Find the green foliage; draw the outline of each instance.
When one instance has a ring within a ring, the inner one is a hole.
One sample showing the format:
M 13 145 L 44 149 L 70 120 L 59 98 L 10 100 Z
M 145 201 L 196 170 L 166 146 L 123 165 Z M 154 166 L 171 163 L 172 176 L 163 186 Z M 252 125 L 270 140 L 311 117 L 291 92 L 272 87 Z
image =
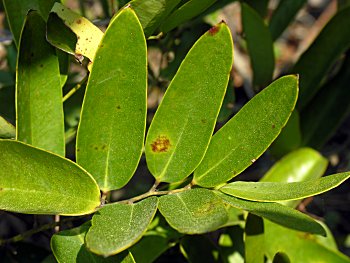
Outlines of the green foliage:
M 333 132 L 333 127 L 324 125 L 323 118 L 332 119 L 331 125 L 337 126 L 349 114 L 346 100 L 349 75 L 349 54 L 339 63 L 339 58 L 350 45 L 347 23 L 350 8 L 344 5 L 290 71 L 300 75 L 301 99 L 296 110 L 299 75 L 287 75 L 273 80 L 275 68 L 274 44 L 305 1 L 281 1 L 267 24 L 268 1 L 245 1 L 241 3 L 244 44 L 252 65 L 251 91 L 262 89 L 237 112 L 238 106 L 225 107 L 233 101 L 229 88 L 238 80 L 232 80 L 233 42 L 229 26 L 224 21 L 214 25 L 196 41 L 190 29 L 206 30 L 209 26 L 200 20 L 210 21 L 213 10 L 233 1 L 161 0 L 146 0 L 118 1 L 120 8 L 110 20 L 105 31 L 61 3 L 54 1 L 26 0 L 22 2 L 3 0 L 9 23 L 18 49 L 16 77 L 16 128 L 5 120 L 12 120 L 10 107 L 0 106 L 0 210 L 17 213 L 73 216 L 62 219 L 61 223 L 74 220 L 74 216 L 91 214 L 69 228 L 54 234 L 51 239 L 51 248 L 55 259 L 49 256 L 45 261 L 72 262 L 153 262 L 169 248 L 177 249 L 190 262 L 264 262 L 265 258 L 271 262 L 311 262 L 315 259 L 330 262 L 350 262 L 337 248 L 328 226 L 293 208 L 304 199 L 333 189 L 349 178 L 350 171 L 321 177 L 327 168 L 328 160 L 312 148 L 299 148 L 302 144 L 320 148 Z M 274 155 L 283 158 L 275 163 L 258 182 L 231 181 L 255 162 L 278 138 L 271 148 Z M 146 192 L 143 180 L 145 169 L 141 169 L 136 191 L 131 180 L 144 158 L 148 169 L 155 179 L 154 185 Z M 147 107 L 154 89 L 163 90 L 168 77 L 173 76 L 158 107 Z M 152 68 L 152 55 L 146 48 L 157 47 L 162 56 L 159 70 Z M 80 65 L 87 68 L 76 73 L 71 72 L 71 60 L 68 54 L 73 55 Z M 106 15 L 115 11 L 114 1 L 101 1 Z M 10 99 L 13 88 L 0 87 L 0 98 Z M 34 234 L 30 233 L 5 240 L 0 240 L 0 244 L 16 242 Z M 327 79 L 330 67 L 337 62 L 342 66 Z M 207 233 L 218 230 L 216 243 Z M 77 76 L 84 71 L 88 74 L 79 81 Z M 315 108 L 320 113 L 313 122 Z M 88 14 L 80 1 L 83 14 Z M 164 53 L 170 57 L 164 62 Z

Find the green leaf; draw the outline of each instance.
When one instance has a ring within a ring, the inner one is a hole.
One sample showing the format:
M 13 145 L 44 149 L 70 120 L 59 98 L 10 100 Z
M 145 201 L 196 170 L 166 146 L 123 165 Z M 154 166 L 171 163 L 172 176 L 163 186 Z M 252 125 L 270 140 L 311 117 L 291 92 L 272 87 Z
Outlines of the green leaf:
M 266 85 L 271 82 L 273 74 L 274 68 L 274 57 L 273 44 L 270 32 L 268 28 L 264 22 L 261 16 L 253 9 L 243 2 L 241 6 L 242 10 L 242 23 L 248 50 L 250 57 L 251 64 L 253 72 L 253 85 L 262 87 Z
M 271 33 L 272 39 L 275 40 L 279 37 L 288 26 L 294 18 L 298 12 L 303 6 L 306 2 L 306 0 L 294 0 L 292 1 L 289 0 L 285 1 L 280 1 L 277 7 L 272 14 L 269 24 L 269 28 Z
M 179 25 L 195 17 L 203 12 L 217 1 L 218 0 L 189 0 L 184 4 L 172 13 L 164 22 L 161 26 L 160 29 L 163 33 L 166 33 L 170 31 Z
M 19 142 L 8 140 L 0 140 L 0 165 L 2 168 L 0 171 L 0 209 L 15 212 L 24 213 L 47 214 L 74 215 L 80 215 L 92 213 L 100 204 L 100 192 L 96 183 L 91 176 L 77 165 L 69 160 Z
M 217 229 L 227 222 L 228 216 L 223 202 L 212 192 L 206 189 L 194 189 L 181 192 L 176 194 L 172 194 L 160 197 L 159 206 L 160 211 L 167 221 L 169 225 L 181 233 L 190 234 L 200 234 L 213 231 Z
M 269 149 L 272 153 L 275 156 L 280 158 L 285 155 L 294 150 L 298 149 L 300 146 L 302 138 L 300 127 L 300 119 L 298 111 L 294 109 L 285 127 L 284 127 L 279 135 L 273 143 Z
M 84 243 L 85 236 L 90 227 L 90 221 L 82 226 L 64 231 L 58 233 L 53 235 L 51 239 L 51 248 L 57 261 L 66 263 L 85 262 L 103 263 L 104 262 L 127 263 L 131 263 L 135 262 L 131 253 L 126 251 L 114 256 L 106 258 L 94 254 L 87 249 Z
M 146 37 L 152 35 L 155 31 L 164 21 L 174 8 L 179 4 L 181 0 L 134 0 L 128 3 L 137 15 L 144 30 Z
M 239 181 L 230 183 L 220 188 L 220 191 L 233 196 L 252 201 L 273 202 L 302 199 L 326 192 L 338 186 L 350 177 L 350 172 L 342 173 L 331 175 L 314 180 L 309 180 L 301 182 L 292 182 L 288 183 L 280 182 L 241 182 Z M 273 190 L 278 189 L 278 192 Z
M 103 32 L 87 19 L 72 11 L 70 9 L 59 3 L 55 3 L 49 16 L 48 23 L 48 31 L 47 35 L 49 43 L 66 52 L 74 55 L 78 57 L 82 55 L 86 57 L 91 61 L 93 61 L 100 42 L 103 36 Z M 74 33 L 74 37 L 72 33 Z
M 187 235 L 182 238 L 180 242 L 180 250 L 186 259 L 191 263 L 210 263 L 221 262 L 219 259 L 219 252 L 215 245 L 214 245 L 212 241 L 205 236 L 201 235 L 193 235 L 191 236 Z
M 350 95 L 350 90 L 348 87 L 348 83 L 350 83 L 350 53 L 349 51 L 338 74 L 321 87 L 321 89 L 304 109 L 301 113 L 301 126 L 303 137 L 303 144 L 312 147 L 320 149 L 322 147 L 350 113 L 350 106 L 348 102 L 348 99 Z M 326 119 L 328 123 L 324 123 Z
M 172 81 L 154 117 L 148 132 L 145 149 L 147 164 L 152 174 L 158 181 L 167 182 L 179 182 L 192 173 L 203 157 L 209 143 L 226 89 L 232 64 L 232 41 L 230 31 L 226 24 L 221 23 L 211 29 L 199 39 L 189 52 Z
M 5 9 L 8 22 L 13 35 L 14 41 L 18 47 L 23 24 L 27 14 L 29 10 L 37 10 L 44 20 L 46 20 L 49 12 L 54 3 L 59 0 L 3 0 L 3 2 Z
M 298 102 L 298 108 L 299 110 L 303 109 L 319 90 L 321 82 L 328 71 L 340 56 L 344 52 L 350 47 L 350 27 L 348 26 L 348 22 L 350 14 L 350 6 L 339 11 L 323 29 L 311 46 L 303 53 L 291 72 L 295 72 L 300 74 L 300 96 Z
M 348 257 L 333 249 L 320 244 L 319 239 L 324 237 L 315 236 L 308 233 L 304 233 L 288 229 L 275 224 L 266 220 L 264 221 L 265 231 L 265 242 L 266 254 L 269 259 L 272 259 L 277 252 L 286 251 L 291 262 L 321 262 L 326 263 L 330 262 L 335 263 L 349 263 L 350 261 Z
M 246 262 L 255 263 L 265 263 L 264 256 L 265 249 L 264 238 L 264 223 L 262 218 L 253 214 L 249 213 L 246 219 L 245 230 L 244 241 L 245 239 L 245 258 Z
M 24 142 L 32 145 L 58 154 L 64 156 L 65 152 L 64 135 L 64 120 L 63 113 L 62 92 L 59 68 L 59 64 L 55 49 L 47 42 L 45 37 L 46 25 L 44 21 L 36 11 L 32 11 L 28 15 L 21 35 L 17 65 L 16 97 L 17 105 L 17 139 Z
M 257 202 L 241 199 L 231 196 L 226 195 L 220 192 L 215 192 L 224 202 L 237 208 L 242 209 L 256 215 L 267 219 L 271 221 L 286 227 L 297 230 L 321 235 L 325 235 L 326 233 L 323 227 L 317 222 L 310 217 L 296 210 L 280 204 L 276 203 L 271 203 Z
M 323 157 L 320 153 L 310 148 L 301 148 L 297 150 L 290 153 L 284 157 L 273 166 L 264 176 L 260 181 L 263 182 L 297 182 L 310 180 L 314 180 L 320 178 L 324 173 L 327 167 L 328 163 L 327 159 Z M 281 202 L 282 204 L 287 205 L 291 207 L 295 207 L 301 202 L 296 200 L 294 201 L 289 201 Z
M 94 177 L 103 191 L 107 191 L 121 188 L 129 181 L 137 167 L 142 151 L 144 138 L 146 119 L 147 62 L 146 53 L 146 43 L 140 23 L 131 8 L 126 8 L 116 15 L 111 21 L 98 50 L 96 56 L 87 85 L 77 137 L 77 162 L 89 171 Z
M 206 187 L 212 187 L 224 183 L 240 173 L 253 163 L 269 146 L 278 135 L 286 123 L 295 105 L 298 91 L 298 78 L 292 75 L 278 79 L 248 102 L 235 116 L 214 135 L 204 158 L 194 174 L 194 183 Z
M 314 180 L 320 178 L 326 170 L 328 163 L 327 159 L 323 157 L 320 153 L 310 148 L 301 148 L 297 150 L 290 153 L 284 157 L 273 166 L 264 176 L 260 181 L 263 182 L 297 182 L 309 180 Z
M 10 123 L 7 120 L 0 116 L 0 138 L 7 139 L 12 139 L 16 137 L 16 128 Z
M 149 224 L 157 211 L 158 199 L 157 197 L 151 197 L 134 204 L 125 204 L 117 203 L 105 206 L 98 211 L 92 218 L 92 225 L 86 236 L 86 246 L 94 253 L 105 256 L 105 257 L 119 253 L 133 245 L 139 240 L 145 232 Z

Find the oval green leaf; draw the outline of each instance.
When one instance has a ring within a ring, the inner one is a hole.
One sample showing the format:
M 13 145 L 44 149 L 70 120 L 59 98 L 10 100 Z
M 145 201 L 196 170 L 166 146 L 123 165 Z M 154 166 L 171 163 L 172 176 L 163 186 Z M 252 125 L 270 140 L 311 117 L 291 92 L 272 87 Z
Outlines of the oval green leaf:
M 64 124 L 62 95 L 61 80 L 59 68 L 59 62 L 57 57 L 55 48 L 48 43 L 45 36 L 46 28 L 45 22 L 36 11 L 31 11 L 28 15 L 21 35 L 17 65 L 16 88 L 17 118 L 17 139 L 24 142 L 32 145 L 58 154 L 64 156 L 65 152 L 64 133 Z
M 77 162 L 90 172 L 94 177 L 103 191 L 107 191 L 123 187 L 131 178 L 138 164 L 142 151 L 145 131 L 146 119 L 147 62 L 146 53 L 146 43 L 142 29 L 135 13 L 130 8 L 126 8 L 117 14 L 112 20 L 102 40 L 95 59 L 87 85 L 77 136 Z
M 273 74 L 274 68 L 274 57 L 273 44 L 270 32 L 268 28 L 264 22 L 262 17 L 253 9 L 248 5 L 242 2 L 242 25 L 246 40 L 252 68 L 253 72 L 253 85 L 256 86 L 262 87 L 266 85 L 271 82 Z
M 269 203 L 249 201 L 224 194 L 220 192 L 215 192 L 224 202 L 237 208 L 242 209 L 251 213 L 267 219 L 280 225 L 293 229 L 301 231 L 306 232 L 317 234 L 325 236 L 326 234 L 325 230 L 318 222 L 314 220 L 310 217 L 296 210 L 280 204 L 276 203 Z
M 146 231 L 148 226 L 152 220 L 157 210 L 158 201 L 158 197 L 151 197 L 134 204 L 124 204 L 118 203 L 105 206 L 96 213 L 95 214 L 92 219 L 92 225 L 86 236 L 86 246 L 94 253 L 105 256 L 105 257 L 119 253 L 136 243 Z
M 166 33 L 170 31 L 179 25 L 195 17 L 203 12 L 216 2 L 218 0 L 189 0 L 184 4 L 176 10 L 168 17 L 167 18 L 161 26 L 160 29 L 163 33 Z
M 45 21 L 52 7 L 57 0 L 3 0 L 3 4 L 5 9 L 8 22 L 13 35 L 14 41 L 17 46 L 19 45 L 20 37 L 24 21 L 29 10 L 37 10 Z
M 96 183 L 92 177 L 85 171 L 77 165 L 69 160 L 19 142 L 8 140 L 0 140 L 0 166 L 2 167 L 0 171 L 0 209 L 14 212 L 40 214 L 80 215 L 92 213 L 100 204 L 100 192 Z
M 16 128 L 14 126 L 1 116 L 0 117 L 0 138 L 7 139 L 12 139 L 16 137 Z
M 90 227 L 90 222 L 89 222 L 79 227 L 63 231 L 53 235 L 51 239 L 51 248 L 53 253 L 55 257 L 58 262 L 67 263 L 85 262 L 102 263 L 134 263 L 135 261 L 131 253 L 126 251 L 114 256 L 106 258 L 97 255 L 89 251 L 86 247 L 84 243 L 85 238 L 86 234 Z
M 160 197 L 159 206 L 160 211 L 167 221 L 169 225 L 181 233 L 190 234 L 200 234 L 213 231 L 217 229 L 227 222 L 228 216 L 226 209 L 222 201 L 213 193 L 209 189 L 197 189 L 189 190 L 175 194 L 172 194 Z
M 335 263 L 349 263 L 350 261 L 348 257 L 331 247 L 321 244 L 319 240 L 324 239 L 328 237 L 313 236 L 308 233 L 304 233 L 285 228 L 266 220 L 264 221 L 265 231 L 265 241 L 266 255 L 268 259 L 272 259 L 277 252 L 286 251 L 291 262 L 319 262 L 326 263 L 330 262 Z
M 289 183 L 279 182 L 241 182 L 239 181 L 228 184 L 220 188 L 220 191 L 233 196 L 244 199 L 254 201 L 269 202 L 273 202 L 293 200 L 302 199 L 326 192 L 338 186 L 350 177 L 350 171 L 345 173 L 342 173 L 331 175 L 314 180 L 309 180 L 301 182 L 293 182 Z M 274 189 L 278 189 L 278 191 L 274 191 Z
M 291 75 L 278 79 L 248 102 L 235 116 L 214 135 L 204 158 L 194 173 L 194 183 L 206 187 L 213 187 L 218 185 L 224 183 L 240 173 L 249 166 L 265 151 L 278 135 L 288 120 L 295 105 L 298 92 L 298 77 Z
M 128 3 L 137 15 L 143 28 L 146 37 L 152 35 L 155 31 L 164 21 L 175 7 L 179 4 L 181 0 L 133 0 Z
M 188 53 L 171 83 L 154 117 L 148 132 L 145 149 L 147 164 L 152 174 L 158 181 L 167 182 L 175 182 L 180 181 L 189 175 L 196 168 L 203 157 L 208 146 L 223 99 L 227 85 L 232 64 L 232 40 L 229 28 L 223 22 L 211 29 L 200 38 Z
M 72 11 L 70 9 L 59 3 L 55 3 L 53 7 L 49 16 L 49 22 L 54 24 L 56 26 L 48 26 L 48 32 L 47 34 L 49 42 L 58 48 L 64 51 L 77 56 L 78 57 L 82 55 L 90 59 L 90 61 L 93 61 L 100 42 L 103 36 L 103 32 L 91 22 L 87 19 Z M 70 32 L 73 32 L 76 36 L 76 40 L 75 47 L 71 36 Z M 63 38 L 62 35 L 55 34 L 53 33 L 62 32 L 68 38 Z M 57 18 L 61 19 L 64 25 L 57 20 Z M 61 28 L 55 28 L 59 26 Z M 68 28 L 64 28 L 65 25 Z
M 350 28 L 348 25 L 350 14 L 350 6 L 339 11 L 324 28 L 309 48 L 303 53 L 291 72 L 299 73 L 300 77 L 300 97 L 298 101 L 298 108 L 299 110 L 303 109 L 319 90 L 320 84 L 327 72 L 335 62 L 341 55 L 344 52 L 350 47 Z

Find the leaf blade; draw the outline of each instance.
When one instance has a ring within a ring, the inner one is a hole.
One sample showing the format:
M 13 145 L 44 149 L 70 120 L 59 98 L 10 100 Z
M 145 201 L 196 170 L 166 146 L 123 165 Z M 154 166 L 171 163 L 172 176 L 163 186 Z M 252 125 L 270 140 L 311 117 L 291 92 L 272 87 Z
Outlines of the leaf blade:
M 92 252 L 106 257 L 112 255 L 116 254 L 130 247 L 138 241 L 146 231 L 149 224 L 153 218 L 157 210 L 158 202 L 158 197 L 151 197 L 134 204 L 124 204 L 118 203 L 107 205 L 101 209 L 93 216 L 92 225 L 86 236 L 86 245 Z M 118 225 L 114 223 L 118 221 Z
M 206 189 L 192 189 L 180 193 L 163 196 L 159 198 L 159 209 L 161 213 L 172 227 L 181 233 L 190 234 L 200 234 L 212 231 L 217 229 L 224 224 L 225 224 L 228 219 L 228 215 L 224 206 L 220 199 L 215 196 L 212 192 Z
M 80 215 L 92 213 L 100 204 L 100 191 L 94 179 L 84 170 L 74 163 L 69 160 L 33 147 L 16 141 L 6 140 L 0 140 L 0 154 L 1 158 L 0 183 L 0 209 L 22 213 L 73 215 Z
M 175 182 L 180 181 L 189 175 L 196 167 L 202 159 L 208 145 L 226 89 L 232 64 L 232 39 L 227 24 L 221 23 L 210 30 L 201 37 L 192 48 L 184 60 L 172 81 L 153 119 L 146 138 L 145 151 L 147 163 L 150 171 L 158 181 L 169 182 Z
M 350 177 L 350 172 L 348 173 L 342 173 L 331 175 L 318 179 L 299 182 L 292 182 L 288 183 L 280 182 L 243 182 L 237 181 L 226 185 L 220 188 L 220 191 L 233 196 L 244 199 L 253 201 L 270 202 L 286 201 L 302 199 L 323 193 L 332 189 L 338 186 Z M 271 189 L 279 189 L 278 191 L 274 191 Z
M 277 80 L 257 95 L 249 102 L 225 125 L 215 134 L 211 140 L 207 151 L 202 161 L 194 173 L 194 183 L 204 187 L 213 187 L 226 182 L 241 172 L 253 163 L 269 146 L 278 135 L 283 127 L 286 123 L 295 105 L 298 91 L 297 86 L 298 81 L 296 76 L 286 76 Z
M 135 14 L 130 8 L 126 8 L 115 16 L 108 28 L 102 41 L 92 68 L 85 94 L 77 136 L 77 162 L 89 171 L 94 177 L 103 191 L 107 191 L 123 187 L 130 179 L 136 169 L 142 152 L 146 121 L 147 60 L 146 55 L 146 43 L 141 26 Z

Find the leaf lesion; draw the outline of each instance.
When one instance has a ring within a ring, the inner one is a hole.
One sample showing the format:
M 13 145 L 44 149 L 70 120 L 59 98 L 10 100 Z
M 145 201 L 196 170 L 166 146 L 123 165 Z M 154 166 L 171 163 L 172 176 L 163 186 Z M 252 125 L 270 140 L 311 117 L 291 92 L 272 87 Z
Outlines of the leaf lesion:
M 153 152 L 158 153 L 163 152 L 167 152 L 172 145 L 171 146 L 170 140 L 167 136 L 163 135 L 159 135 L 151 144 L 151 148 Z

